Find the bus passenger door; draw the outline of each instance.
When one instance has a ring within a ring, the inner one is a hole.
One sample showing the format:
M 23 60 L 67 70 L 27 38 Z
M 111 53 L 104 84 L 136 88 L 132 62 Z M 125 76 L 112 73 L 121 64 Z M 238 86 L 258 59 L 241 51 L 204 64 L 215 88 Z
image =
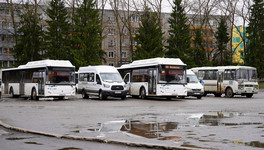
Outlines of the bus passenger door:
M 20 95 L 24 95 L 25 94 L 24 91 L 25 91 L 24 80 L 25 71 L 21 71 L 20 74 L 20 78 L 19 89 L 19 93 Z
M 44 80 L 45 72 L 39 72 L 38 85 L 38 94 L 44 95 Z
M 222 93 L 223 83 L 223 72 L 218 72 L 217 83 L 217 93 Z
M 128 92 L 128 94 L 131 94 L 130 89 L 131 84 L 130 81 L 130 73 L 127 73 L 124 78 L 125 79 L 123 79 L 127 87 L 127 89 L 126 89 Z
M 156 86 L 157 82 L 156 84 L 157 74 L 157 69 L 149 69 L 148 74 L 149 77 L 148 82 L 148 93 L 151 94 L 156 94 Z

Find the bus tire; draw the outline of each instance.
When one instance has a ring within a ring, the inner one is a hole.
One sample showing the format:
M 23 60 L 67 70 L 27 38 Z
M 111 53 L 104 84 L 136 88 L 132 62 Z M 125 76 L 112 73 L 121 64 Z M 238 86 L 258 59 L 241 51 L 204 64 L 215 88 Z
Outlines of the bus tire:
M 10 89 L 10 96 L 13 98 L 15 98 L 14 92 L 12 86 Z
M 222 94 L 220 93 L 214 93 L 215 97 L 221 97 Z
M 253 95 L 253 93 L 250 93 L 246 94 L 247 99 L 248 98 L 251 98 Z
M 31 99 L 34 100 L 38 100 L 37 93 L 35 88 L 33 88 L 31 94 Z
M 82 91 L 82 98 L 84 99 L 88 99 L 89 98 L 88 93 L 87 95 L 84 89 Z
M 140 93 L 139 98 L 144 99 L 146 99 L 146 91 L 144 87 L 143 86 L 140 90 Z
M 225 92 L 225 96 L 228 98 L 232 98 L 234 95 L 233 90 L 231 88 L 227 88 Z
M 107 98 L 100 89 L 99 94 L 99 99 L 102 100 L 106 100 Z

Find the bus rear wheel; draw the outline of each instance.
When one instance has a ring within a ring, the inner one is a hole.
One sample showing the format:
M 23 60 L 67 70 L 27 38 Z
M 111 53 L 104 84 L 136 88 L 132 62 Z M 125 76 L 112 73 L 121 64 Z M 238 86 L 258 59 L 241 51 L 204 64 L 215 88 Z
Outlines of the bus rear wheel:
M 248 93 L 250 94 L 246 94 L 247 99 L 248 98 L 251 98 L 253 95 L 253 93 Z
M 231 98 L 234 96 L 233 90 L 231 88 L 227 88 L 225 94 L 226 97 Z
M 35 88 L 33 88 L 31 94 L 31 99 L 34 100 L 38 100 L 37 93 Z
M 145 88 L 141 88 L 140 90 L 140 94 L 139 98 L 144 99 L 146 99 L 146 92 Z

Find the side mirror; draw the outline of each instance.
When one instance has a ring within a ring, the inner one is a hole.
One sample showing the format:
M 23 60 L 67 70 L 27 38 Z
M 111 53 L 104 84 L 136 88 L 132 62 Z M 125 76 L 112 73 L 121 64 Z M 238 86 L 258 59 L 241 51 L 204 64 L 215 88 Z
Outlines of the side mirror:
M 190 79 L 191 78 L 187 77 L 187 83 L 191 82 L 190 81 Z

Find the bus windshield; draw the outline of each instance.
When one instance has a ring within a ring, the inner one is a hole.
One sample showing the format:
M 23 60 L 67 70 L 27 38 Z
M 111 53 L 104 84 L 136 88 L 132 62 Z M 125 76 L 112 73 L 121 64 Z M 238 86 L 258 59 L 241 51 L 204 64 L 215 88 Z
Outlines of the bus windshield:
M 197 75 L 187 75 L 187 77 L 188 81 L 187 79 L 188 83 L 198 83 L 199 81 L 197 77 L 195 76 Z
M 242 69 L 238 69 L 236 73 L 237 73 L 236 76 L 237 80 L 241 80 L 256 81 L 257 79 L 257 71 L 255 70 Z
M 100 73 L 101 77 L 104 82 L 123 82 L 123 81 L 119 73 Z
M 166 68 L 162 68 L 159 79 L 159 83 L 186 83 L 186 81 L 185 70 L 181 69 L 174 69 L 168 68 L 164 67 Z
M 47 84 L 75 84 L 74 75 L 75 75 L 74 68 L 57 68 L 53 67 L 48 69 L 48 75 Z

